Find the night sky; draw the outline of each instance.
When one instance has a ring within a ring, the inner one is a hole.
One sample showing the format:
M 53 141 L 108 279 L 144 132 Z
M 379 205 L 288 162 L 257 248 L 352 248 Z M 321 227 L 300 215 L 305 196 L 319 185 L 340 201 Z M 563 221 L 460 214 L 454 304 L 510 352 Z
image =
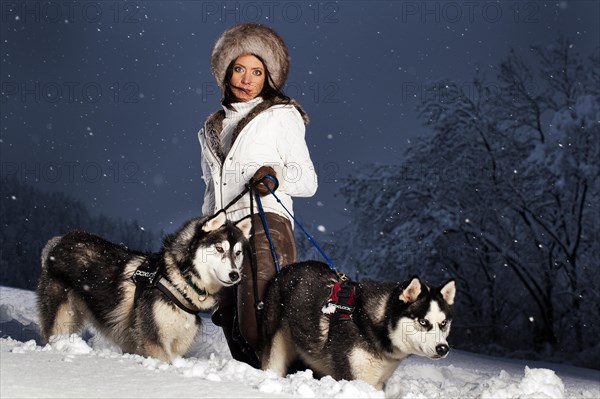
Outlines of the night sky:
M 498 64 L 512 48 L 527 58 L 529 44 L 553 44 L 560 33 L 568 37 L 582 55 L 598 50 L 600 38 L 600 1 L 476 1 L 456 2 L 434 1 L 247 2 L 195 1 L 76 1 L 1 1 L 1 173 L 47 191 L 60 191 L 82 200 L 94 213 L 138 220 L 145 229 L 170 231 L 200 212 L 203 192 L 197 134 L 208 114 L 220 108 L 220 93 L 210 70 L 210 54 L 214 41 L 229 26 L 243 21 L 260 22 L 271 26 L 287 41 L 293 65 L 284 91 L 303 105 L 311 118 L 306 137 L 319 177 L 319 190 L 313 198 L 297 200 L 295 208 L 300 220 L 311 226 L 323 225 L 328 233 L 344 227 L 348 222 L 343 199 L 338 193 L 340 179 L 376 164 L 400 164 L 403 152 L 417 137 L 429 134 L 416 117 L 415 106 L 428 94 L 427 84 L 444 78 L 466 85 L 478 71 L 494 84 Z

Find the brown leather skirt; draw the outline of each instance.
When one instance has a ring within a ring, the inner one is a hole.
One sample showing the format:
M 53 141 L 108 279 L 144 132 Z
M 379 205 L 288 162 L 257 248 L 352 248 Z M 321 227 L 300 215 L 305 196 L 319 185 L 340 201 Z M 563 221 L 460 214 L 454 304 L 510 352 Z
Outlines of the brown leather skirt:
M 241 282 L 235 287 L 236 291 L 226 290 L 223 294 L 218 308 L 224 309 L 233 306 L 237 296 L 237 318 L 241 335 L 254 349 L 258 349 L 259 339 L 256 305 L 263 301 L 266 287 L 276 274 L 276 269 L 267 237 L 259 214 L 254 214 L 252 218 L 253 224 L 253 234 L 250 239 L 251 249 L 257 265 L 254 270 L 250 257 L 245 257 L 243 266 Z M 274 246 L 280 268 L 296 261 L 296 250 L 294 234 L 290 220 L 278 214 L 266 212 L 267 224 Z

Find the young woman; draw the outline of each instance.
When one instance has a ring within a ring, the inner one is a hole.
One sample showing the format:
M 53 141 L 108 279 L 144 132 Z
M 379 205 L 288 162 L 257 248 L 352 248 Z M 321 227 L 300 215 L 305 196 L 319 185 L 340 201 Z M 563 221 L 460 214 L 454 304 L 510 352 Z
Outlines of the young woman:
M 210 115 L 199 135 L 202 153 L 202 170 L 206 188 L 202 210 L 205 215 L 213 214 L 223 208 L 243 190 L 248 182 L 264 182 L 255 185 L 255 192 L 260 196 L 280 267 L 297 260 L 292 221 L 267 188 L 276 189 L 276 194 L 288 210 L 293 210 L 292 197 L 310 197 L 317 190 L 317 178 L 304 137 L 308 117 L 300 105 L 280 91 L 287 78 L 289 63 L 287 47 L 277 33 L 263 25 L 246 23 L 236 25 L 225 31 L 217 41 L 212 51 L 211 66 L 218 85 L 223 90 L 222 109 Z M 252 256 L 246 256 L 240 284 L 225 292 L 212 320 L 222 327 L 233 357 L 258 367 L 255 352 L 258 348 L 259 335 L 257 317 L 267 284 L 274 276 L 276 271 L 269 243 L 254 202 L 252 210 L 250 196 L 244 196 L 227 210 L 228 218 L 235 221 L 252 214 L 253 234 L 251 241 Z M 264 178 L 270 175 L 276 179 Z

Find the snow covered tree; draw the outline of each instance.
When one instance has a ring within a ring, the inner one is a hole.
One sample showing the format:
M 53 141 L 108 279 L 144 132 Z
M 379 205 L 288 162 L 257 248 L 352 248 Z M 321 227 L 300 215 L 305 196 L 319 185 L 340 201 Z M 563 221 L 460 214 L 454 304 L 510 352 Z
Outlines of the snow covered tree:
M 469 86 L 447 81 L 436 82 L 430 90 L 438 95 L 426 98 L 418 109 L 423 121 L 434 132 L 431 136 L 420 140 L 408 150 L 401 166 L 376 167 L 363 175 L 347 179 L 343 192 L 355 221 L 347 256 L 365 275 L 389 279 L 418 274 L 435 281 L 450 275 L 459 279 L 459 314 L 469 314 L 468 320 L 458 319 L 458 337 L 464 344 L 496 345 L 515 350 L 581 352 L 597 345 L 592 337 L 600 335 L 600 324 L 588 315 L 599 313 L 600 297 L 596 289 L 600 279 L 595 271 L 600 250 L 600 171 L 600 119 L 599 64 L 597 56 L 585 59 L 577 55 L 568 39 L 562 38 L 550 47 L 531 47 L 529 56 L 523 57 L 512 51 L 500 65 L 496 83 L 478 75 Z

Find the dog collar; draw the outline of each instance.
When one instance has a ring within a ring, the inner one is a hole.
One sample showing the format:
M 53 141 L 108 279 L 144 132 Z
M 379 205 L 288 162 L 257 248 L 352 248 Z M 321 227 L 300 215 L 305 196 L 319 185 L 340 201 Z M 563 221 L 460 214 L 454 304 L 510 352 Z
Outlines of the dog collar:
M 186 283 L 198 294 L 198 300 L 203 301 L 207 300 L 208 294 L 206 290 L 196 286 L 191 280 L 190 276 L 186 276 L 185 279 Z

